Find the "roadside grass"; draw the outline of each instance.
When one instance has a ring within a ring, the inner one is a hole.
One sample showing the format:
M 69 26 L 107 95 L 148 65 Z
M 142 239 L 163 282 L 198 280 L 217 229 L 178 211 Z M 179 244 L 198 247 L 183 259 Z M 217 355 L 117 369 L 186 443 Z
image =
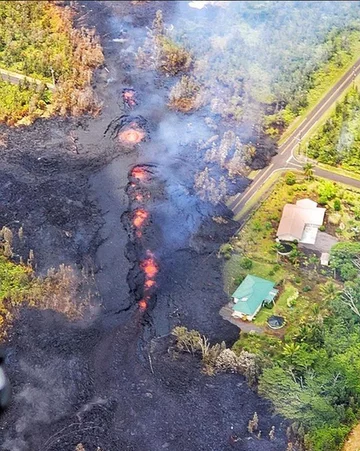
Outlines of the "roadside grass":
M 283 171 L 277 171 L 272 173 L 270 177 L 268 177 L 264 183 L 249 200 L 245 205 L 243 209 L 236 215 L 235 215 L 234 219 L 238 221 L 243 218 L 258 204 L 259 200 L 263 197 L 265 193 L 271 189 L 274 184 L 281 175 Z
M 342 66 L 338 67 L 333 60 L 318 70 L 314 75 L 315 85 L 308 93 L 308 105 L 291 123 L 281 137 L 279 141 L 279 146 L 283 144 L 305 118 L 313 108 L 322 98 L 326 96 L 333 86 L 349 69 L 357 60 L 360 54 L 360 47 L 359 32 L 355 32 L 352 42 L 352 51 L 351 49 L 352 56 L 343 52 L 337 56 L 342 60 Z
M 288 258 L 279 256 L 274 248 L 277 228 L 280 220 L 283 208 L 286 203 L 295 203 L 298 199 L 309 198 L 317 202 L 322 194 L 332 192 L 331 199 L 326 202 L 325 231 L 334 236 L 340 241 L 358 240 L 360 236 L 360 191 L 341 184 L 336 184 L 320 178 L 309 180 L 302 174 L 296 174 L 296 183 L 290 186 L 285 183 L 286 176 L 279 179 L 268 197 L 264 200 L 242 228 L 231 241 L 232 252 L 224 264 L 223 273 L 225 290 L 230 296 L 248 273 L 276 282 L 280 294 L 272 309 L 263 308 L 254 319 L 254 325 L 264 326 L 269 316 L 276 314 L 284 317 L 287 323 L 281 334 L 285 334 L 285 338 L 296 333 L 300 325 L 315 318 L 315 304 L 324 317 L 327 313 L 327 307 L 322 301 L 321 286 L 325 284 L 327 280 L 325 269 L 319 267 L 319 261 L 313 262 L 310 255 L 300 257 L 300 265 L 294 265 Z M 252 264 L 251 268 L 245 269 L 242 265 L 244 258 L 251 260 Z M 299 296 L 288 305 L 288 300 L 297 292 Z M 340 200 L 340 210 L 335 209 L 335 199 Z M 266 327 L 266 334 L 280 334 Z M 354 215 L 356 210 L 359 216 Z M 354 228 L 359 230 L 354 233 Z

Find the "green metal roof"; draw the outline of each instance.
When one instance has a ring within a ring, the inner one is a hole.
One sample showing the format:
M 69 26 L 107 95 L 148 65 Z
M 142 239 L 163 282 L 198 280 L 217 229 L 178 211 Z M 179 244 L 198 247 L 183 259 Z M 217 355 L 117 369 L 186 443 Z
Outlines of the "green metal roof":
M 278 292 L 274 287 L 275 283 L 252 275 L 247 275 L 246 277 L 233 294 L 232 297 L 237 298 L 238 302 L 233 305 L 233 310 L 248 315 L 253 315 L 264 300 L 272 301 Z

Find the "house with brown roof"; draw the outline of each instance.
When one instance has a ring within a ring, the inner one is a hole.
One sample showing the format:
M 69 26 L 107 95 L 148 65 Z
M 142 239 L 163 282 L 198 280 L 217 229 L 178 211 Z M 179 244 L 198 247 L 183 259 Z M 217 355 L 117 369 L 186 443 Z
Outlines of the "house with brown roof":
M 277 233 L 278 240 L 283 241 L 297 241 L 304 244 L 315 244 L 317 233 L 319 228 L 323 223 L 326 209 L 318 207 L 316 202 L 308 199 L 297 200 L 296 204 L 285 204 Z

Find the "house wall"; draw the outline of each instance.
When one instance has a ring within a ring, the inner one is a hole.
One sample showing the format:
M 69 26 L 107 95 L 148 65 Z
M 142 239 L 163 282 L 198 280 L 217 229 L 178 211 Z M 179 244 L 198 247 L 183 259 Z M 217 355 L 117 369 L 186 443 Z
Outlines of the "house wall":
M 293 242 L 291 241 L 299 240 L 298 238 L 291 235 L 277 235 L 277 238 L 282 241 L 288 241 Z
M 232 315 L 235 319 L 236 318 L 242 319 L 248 321 L 252 321 L 260 310 L 262 306 L 262 303 L 258 308 L 253 315 L 246 315 L 240 312 L 234 311 L 233 311 Z

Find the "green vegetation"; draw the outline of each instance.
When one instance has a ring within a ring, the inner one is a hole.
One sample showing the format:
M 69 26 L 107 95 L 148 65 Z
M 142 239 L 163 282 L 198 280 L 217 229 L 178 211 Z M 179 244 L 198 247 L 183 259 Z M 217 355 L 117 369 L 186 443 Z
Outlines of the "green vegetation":
M 165 74 L 174 76 L 188 72 L 192 63 L 192 57 L 189 51 L 177 41 L 171 38 L 164 25 L 162 11 L 158 10 L 150 30 L 143 46 L 138 49 L 137 58 L 138 65 L 143 68 L 158 70 Z M 194 90 L 196 84 L 188 79 L 183 79 L 180 91 L 184 92 L 184 90 L 189 93 Z
M 88 111 L 97 112 L 99 108 L 90 85 L 92 70 L 104 61 L 99 41 L 93 31 L 83 29 L 75 30 L 72 25 L 72 13 L 69 7 L 61 7 L 49 2 L 30 2 L 12 1 L 10 2 L 0 2 L 0 67 L 29 76 L 44 82 L 56 82 L 57 88 L 52 97 L 44 88 L 39 91 L 30 86 L 26 93 L 26 85 L 18 86 L 12 86 L 8 83 L 1 83 L 0 87 L 2 103 L 0 110 L 0 120 L 12 125 L 18 123 L 23 116 L 29 121 L 44 115 L 44 111 L 63 114 L 81 114 Z
M 337 104 L 335 110 L 325 123 L 308 142 L 308 155 L 318 160 L 319 162 L 341 167 L 360 173 L 360 136 L 359 132 L 360 120 L 360 94 L 357 87 L 353 87 L 345 97 L 343 101 Z
M 23 118 L 30 115 L 34 117 L 44 116 L 46 110 L 51 102 L 52 95 L 46 88 L 40 89 L 36 86 L 32 86 L 25 83 L 18 85 L 14 85 L 0 80 L 0 96 L 1 100 L 0 107 L 0 122 L 10 123 L 18 123 Z
M 281 3 L 251 2 L 244 4 L 233 2 L 225 8 L 220 8 L 206 19 L 199 21 L 184 14 L 175 25 L 171 35 L 177 41 L 191 46 L 195 60 L 193 75 L 202 86 L 205 97 L 212 111 L 220 115 L 225 119 L 238 121 L 253 120 L 258 124 L 260 113 L 265 112 L 264 125 L 269 135 L 277 138 L 290 123 L 318 100 L 351 63 L 360 50 L 360 41 L 359 5 L 324 4 L 311 2 L 288 2 L 285 7 Z
M 255 320 L 255 324 L 265 329 L 263 334 L 243 333 L 232 349 L 237 353 L 246 351 L 258 355 L 264 369 L 259 378 L 258 390 L 261 395 L 272 401 L 277 411 L 293 422 L 288 434 L 291 444 L 314 451 L 334 451 L 340 449 L 348 432 L 360 416 L 360 386 L 358 376 L 360 368 L 360 246 L 358 240 L 360 193 L 343 186 L 314 178 L 308 181 L 308 175 L 296 175 L 296 183 L 290 186 L 286 184 L 286 176 L 279 181 L 270 195 L 253 214 L 245 226 L 231 242 L 232 253 L 224 266 L 225 287 L 229 294 L 248 273 L 276 281 L 280 290 L 279 297 L 272 308 L 263 308 Z M 284 203 L 292 203 L 304 197 L 323 202 L 326 207 L 325 230 L 340 240 L 331 250 L 331 268 L 320 267 L 319 258 L 309 252 L 305 253 L 295 244 L 289 256 L 281 256 L 276 252 L 280 247 L 275 241 L 275 235 Z M 271 314 L 278 314 L 286 319 L 286 327 L 274 332 L 266 326 L 266 321 Z M 244 262 L 252 261 L 252 268 L 244 269 Z M 337 208 L 336 198 L 340 200 L 341 208 Z

